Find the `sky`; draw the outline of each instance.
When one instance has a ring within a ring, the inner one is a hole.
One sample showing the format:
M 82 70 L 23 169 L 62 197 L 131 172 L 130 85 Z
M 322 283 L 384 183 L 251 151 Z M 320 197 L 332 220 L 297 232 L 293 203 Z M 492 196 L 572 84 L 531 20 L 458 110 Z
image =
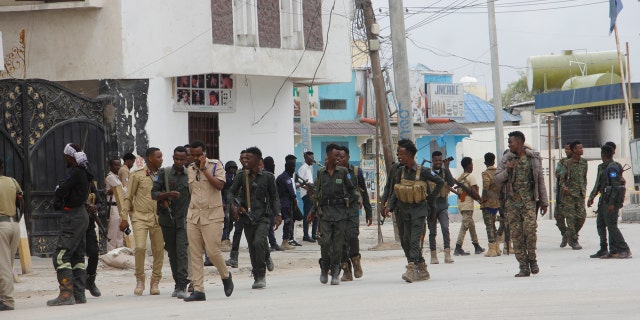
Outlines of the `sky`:
M 527 59 L 531 56 L 559 54 L 564 50 L 572 50 L 576 52 L 616 51 L 616 43 L 614 34 L 609 35 L 609 0 L 495 0 L 501 90 L 505 91 L 508 83 L 518 80 L 520 71 L 526 73 Z M 434 70 L 451 72 L 455 83 L 465 76 L 478 78 L 478 85 L 486 87 L 489 97 L 493 96 L 491 73 L 488 18 L 486 0 L 404 0 L 407 50 L 410 65 L 420 63 Z M 633 59 L 640 56 L 640 0 L 622 0 L 624 6 L 617 19 L 621 51 L 626 51 L 626 42 L 629 43 L 632 82 L 640 82 L 640 59 Z M 390 0 L 372 0 L 377 21 L 380 26 L 383 46 L 381 53 L 383 66 L 392 63 L 388 9 Z

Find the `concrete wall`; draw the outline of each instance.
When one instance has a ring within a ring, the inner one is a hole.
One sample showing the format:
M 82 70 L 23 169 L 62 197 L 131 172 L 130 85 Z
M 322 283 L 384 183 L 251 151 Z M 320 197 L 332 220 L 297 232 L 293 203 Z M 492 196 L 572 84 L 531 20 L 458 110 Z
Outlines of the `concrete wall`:
M 333 1 L 323 0 L 322 18 L 325 38 L 330 24 L 329 40 L 325 56 L 332 59 L 323 59 L 321 50 L 298 50 L 220 45 L 213 45 L 211 27 L 211 0 L 190 0 L 187 4 L 179 0 L 139 0 L 133 1 L 111 0 L 107 1 L 91 0 L 95 7 L 51 10 L 42 9 L 62 4 L 43 5 L 36 10 L 0 7 L 0 29 L 3 33 L 3 44 L 5 49 L 15 47 L 20 29 L 25 28 L 27 33 L 29 69 L 27 77 L 61 81 L 96 79 L 152 78 L 209 73 L 226 73 L 288 77 L 301 80 L 316 78 L 316 82 L 350 82 L 351 74 L 349 18 L 351 9 L 350 2 L 346 0 L 340 5 L 336 5 L 329 25 L 329 12 Z
M 318 93 L 320 104 L 323 99 L 337 99 L 346 100 L 346 109 L 342 110 L 329 110 L 320 108 L 318 117 L 313 118 L 314 122 L 337 120 L 353 120 L 357 119 L 356 100 L 356 81 L 355 72 L 352 72 L 352 77 L 350 82 L 342 83 L 338 84 L 324 85 L 318 87 Z

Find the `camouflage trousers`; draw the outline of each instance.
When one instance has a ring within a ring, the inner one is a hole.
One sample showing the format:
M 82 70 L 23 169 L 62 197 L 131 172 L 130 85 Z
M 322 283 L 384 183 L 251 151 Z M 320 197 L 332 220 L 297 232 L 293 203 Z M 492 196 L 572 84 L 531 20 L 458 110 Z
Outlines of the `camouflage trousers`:
M 461 210 L 462 219 L 461 226 L 456 243 L 456 244 L 462 246 L 467 230 L 469 231 L 471 237 L 472 243 L 478 243 L 478 239 L 474 221 L 473 218 L 473 210 Z
M 535 203 L 532 201 L 508 201 L 506 204 L 507 218 L 509 227 L 510 237 L 512 241 L 515 255 L 521 270 L 529 270 L 529 261 L 536 261 L 537 223 L 537 215 Z
M 497 216 L 497 214 L 492 214 L 486 209 L 482 209 L 482 213 L 484 222 L 486 227 L 487 237 L 489 243 L 495 243 L 496 241 L 497 234 L 497 230 L 495 225 Z
M 562 201 L 558 207 L 559 211 L 556 213 L 561 213 L 564 217 L 566 221 L 566 232 L 565 234 L 569 239 L 578 240 L 578 234 L 585 222 L 586 217 L 585 200 L 583 197 L 576 197 L 569 195 L 563 195 Z
M 556 197 L 556 204 L 554 212 L 554 218 L 556 221 L 556 225 L 561 233 L 561 235 L 565 236 L 567 229 L 565 211 L 563 208 L 564 202 L 562 197 L 561 195 Z

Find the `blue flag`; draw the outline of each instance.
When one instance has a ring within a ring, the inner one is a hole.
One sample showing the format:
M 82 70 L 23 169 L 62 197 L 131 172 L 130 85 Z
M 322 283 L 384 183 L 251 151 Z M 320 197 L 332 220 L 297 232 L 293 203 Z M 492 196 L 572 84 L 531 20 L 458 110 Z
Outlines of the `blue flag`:
M 610 34 L 613 32 L 618 14 L 620 13 L 623 7 L 622 1 L 620 0 L 609 0 L 610 4 L 609 16 L 610 18 Z

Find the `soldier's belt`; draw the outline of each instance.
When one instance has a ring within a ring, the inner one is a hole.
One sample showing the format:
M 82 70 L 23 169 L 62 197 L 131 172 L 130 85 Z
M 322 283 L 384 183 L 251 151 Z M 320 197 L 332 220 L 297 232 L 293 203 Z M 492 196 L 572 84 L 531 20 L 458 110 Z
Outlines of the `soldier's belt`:
M 12 216 L 0 215 L 0 222 L 18 222 L 15 216 Z
M 330 206 L 342 204 L 346 204 L 346 200 L 344 199 L 327 199 L 329 200 L 325 200 L 320 203 L 321 206 Z

